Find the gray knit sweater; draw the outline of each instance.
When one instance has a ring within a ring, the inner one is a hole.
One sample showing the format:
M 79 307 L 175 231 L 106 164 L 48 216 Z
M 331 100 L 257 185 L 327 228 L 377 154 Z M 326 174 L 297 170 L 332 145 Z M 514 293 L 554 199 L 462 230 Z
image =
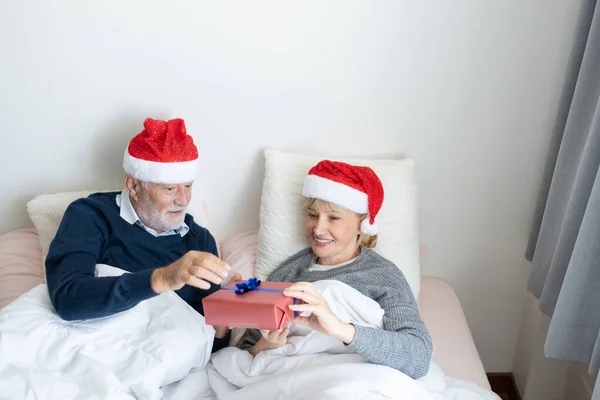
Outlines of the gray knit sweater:
M 313 251 L 309 248 L 297 253 L 272 272 L 267 280 L 279 282 L 313 282 L 333 279 L 346 283 L 368 297 L 378 302 L 384 311 L 383 330 L 355 325 L 356 333 L 354 339 L 348 346 L 350 350 L 361 355 L 370 362 L 394 368 L 415 379 L 424 376 L 428 371 L 433 349 L 431 338 L 419 314 L 417 305 L 412 292 L 403 274 L 393 263 L 371 250 L 363 249 L 360 255 L 352 262 L 346 265 L 325 271 L 308 271 L 315 257 Z M 248 332 L 241 346 L 244 350 L 251 348 L 261 337 L 260 331 L 253 329 Z

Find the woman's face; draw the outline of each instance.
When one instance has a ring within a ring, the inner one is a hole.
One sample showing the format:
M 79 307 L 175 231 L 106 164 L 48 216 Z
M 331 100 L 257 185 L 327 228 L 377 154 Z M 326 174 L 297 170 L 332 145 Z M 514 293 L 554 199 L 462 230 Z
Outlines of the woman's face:
M 334 206 L 322 201 L 316 200 L 307 209 L 307 213 L 305 223 L 306 233 L 313 251 L 318 258 L 319 264 L 326 265 L 334 265 L 350 260 L 358 255 L 357 239 L 360 232 L 360 216 L 354 212 Z

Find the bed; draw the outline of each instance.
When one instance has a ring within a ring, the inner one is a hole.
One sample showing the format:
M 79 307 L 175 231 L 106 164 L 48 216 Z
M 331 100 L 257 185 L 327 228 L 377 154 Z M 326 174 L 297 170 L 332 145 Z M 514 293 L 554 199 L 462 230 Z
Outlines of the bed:
M 452 288 L 446 283 L 436 278 L 422 277 L 419 299 L 420 312 L 432 336 L 435 347 L 434 360 L 447 376 L 468 380 L 486 389 L 490 387 L 460 303 Z M 20 229 L 0 235 L 0 308 L 5 306 L 17 297 L 45 281 L 42 266 L 42 251 L 36 229 Z M 235 235 L 221 240 L 222 256 L 237 270 L 247 276 L 253 271 L 256 255 L 257 237 L 258 233 L 254 231 Z
M 204 322 L 204 318 L 171 291 L 142 302 L 128 311 L 97 320 L 66 322 L 56 315 L 44 283 L 43 260 L 68 205 L 76 199 L 88 196 L 93 190 L 39 195 L 27 203 L 27 212 L 36 229 L 15 230 L 0 236 L 0 393 L 12 393 L 12 398 L 75 399 L 84 398 L 203 399 L 335 399 L 358 398 L 432 400 L 498 400 L 491 390 L 460 303 L 449 285 L 438 279 L 421 276 L 419 254 L 418 197 L 413 160 L 343 159 L 349 163 L 372 166 L 384 185 L 386 200 L 377 217 L 378 235 L 377 251 L 400 269 L 419 303 L 420 312 L 433 338 L 434 352 L 428 375 L 415 381 L 397 370 L 365 361 L 360 355 L 351 352 L 339 341 L 296 324 L 291 324 L 287 344 L 254 356 L 233 346 L 243 331 L 234 328 L 231 345 L 211 355 L 214 330 Z M 299 189 L 307 172 L 321 158 L 317 157 L 265 150 L 265 170 L 259 213 L 259 229 L 216 238 L 221 256 L 232 267 L 231 275 L 240 271 L 243 276 L 264 279 L 285 259 L 305 247 L 303 198 Z M 383 311 L 377 303 L 340 281 L 316 281 L 329 305 L 340 319 L 382 329 Z M 195 202 L 187 208 L 198 223 L 213 232 L 205 201 Z M 96 277 L 128 273 L 115 267 L 97 264 Z

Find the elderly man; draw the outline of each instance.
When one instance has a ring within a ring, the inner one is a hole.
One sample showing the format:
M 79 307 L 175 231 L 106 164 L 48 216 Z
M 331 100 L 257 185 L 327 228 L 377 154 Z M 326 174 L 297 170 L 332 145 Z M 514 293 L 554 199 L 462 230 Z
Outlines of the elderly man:
M 50 247 L 46 262 L 47 285 L 52 302 L 59 315 L 66 320 L 81 320 L 109 316 L 129 309 L 141 302 L 166 291 L 173 290 L 197 311 L 203 315 L 202 299 L 217 290 L 231 267 L 218 258 L 216 242 L 208 230 L 195 223 L 192 216 L 185 212 L 190 201 L 192 184 L 196 177 L 197 149 L 191 136 L 187 135 L 184 121 L 180 119 L 165 121 L 147 119 L 144 123 L 144 130 L 132 139 L 124 155 L 125 189 L 120 193 L 97 193 L 76 201 L 67 208 L 57 233 Z M 129 272 L 117 277 L 95 277 L 95 264 L 107 264 Z M 229 330 L 225 327 L 217 327 L 213 351 L 226 346 L 229 339 Z

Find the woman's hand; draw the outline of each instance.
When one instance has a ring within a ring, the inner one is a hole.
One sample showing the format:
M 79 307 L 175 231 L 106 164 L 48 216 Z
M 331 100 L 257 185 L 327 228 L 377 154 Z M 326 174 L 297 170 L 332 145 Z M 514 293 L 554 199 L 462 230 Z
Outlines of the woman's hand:
M 288 327 L 277 330 L 260 330 L 262 335 L 262 339 L 266 341 L 271 348 L 275 348 L 283 346 L 287 343 L 287 337 L 289 333 Z
M 230 330 L 230 328 L 226 326 L 213 326 L 213 327 L 215 330 L 215 338 L 220 339 L 224 338 Z
M 280 347 L 287 343 L 287 337 L 289 333 L 288 327 L 277 330 L 260 330 L 262 336 L 260 340 L 251 348 L 250 353 L 255 356 L 262 351 Z
M 347 344 L 353 341 L 355 333 L 355 327 L 342 321 L 333 313 L 324 297 L 318 293 L 311 283 L 304 282 L 300 282 L 291 286 L 284 290 L 284 295 L 302 300 L 305 304 L 292 305 L 288 306 L 291 310 L 301 312 L 311 312 L 311 316 L 305 317 L 299 316 L 293 320 L 296 323 L 305 325 L 313 329 L 338 339 Z

